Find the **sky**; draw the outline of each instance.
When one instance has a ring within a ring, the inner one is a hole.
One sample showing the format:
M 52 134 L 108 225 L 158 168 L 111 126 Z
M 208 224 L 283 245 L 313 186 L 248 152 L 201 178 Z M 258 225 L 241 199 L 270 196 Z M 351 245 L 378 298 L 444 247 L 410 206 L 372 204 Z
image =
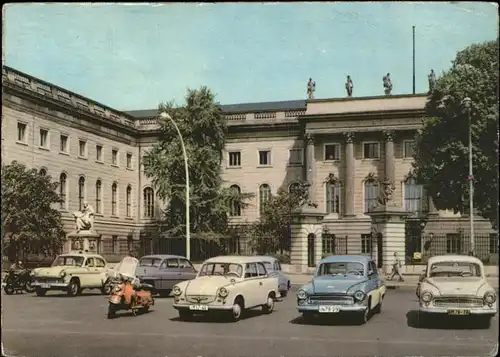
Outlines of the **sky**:
M 119 110 L 155 109 L 160 102 L 174 100 L 178 104 L 183 104 L 187 89 L 208 86 L 216 95 L 216 100 L 223 104 L 306 99 L 306 82 L 311 76 L 316 82 L 315 98 L 332 98 L 345 97 L 345 78 L 349 73 L 354 83 L 354 96 L 383 95 L 382 77 L 390 71 L 393 85 L 393 94 L 412 94 L 412 26 L 415 26 L 416 62 L 416 93 L 422 93 L 428 90 L 427 74 L 433 69 L 438 75 L 449 68 L 457 52 L 472 44 L 496 39 L 498 32 L 498 11 L 496 3 L 452 2 L 428 3 L 419 2 L 337 3 L 235 3 L 201 4 L 174 3 L 164 4 L 9 4 L 4 6 L 3 59 L 4 64 L 97 101 Z

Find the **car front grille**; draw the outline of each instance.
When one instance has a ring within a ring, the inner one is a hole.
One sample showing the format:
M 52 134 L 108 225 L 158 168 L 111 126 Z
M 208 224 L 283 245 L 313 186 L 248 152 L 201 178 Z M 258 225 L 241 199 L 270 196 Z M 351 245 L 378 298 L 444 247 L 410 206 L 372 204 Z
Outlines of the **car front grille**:
M 484 303 L 482 298 L 460 297 L 439 297 L 434 299 L 434 305 L 438 307 L 462 307 L 460 308 L 469 307 L 483 307 Z
M 205 304 L 213 302 L 216 298 L 216 296 L 212 295 L 187 295 L 186 298 L 187 301 L 192 303 Z
M 354 300 L 352 296 L 342 295 L 313 295 L 308 298 L 310 304 L 327 305 L 350 305 L 354 304 Z
M 58 278 L 44 277 L 36 277 L 35 280 L 36 282 L 41 283 L 55 284 L 58 283 L 64 283 L 63 279 Z

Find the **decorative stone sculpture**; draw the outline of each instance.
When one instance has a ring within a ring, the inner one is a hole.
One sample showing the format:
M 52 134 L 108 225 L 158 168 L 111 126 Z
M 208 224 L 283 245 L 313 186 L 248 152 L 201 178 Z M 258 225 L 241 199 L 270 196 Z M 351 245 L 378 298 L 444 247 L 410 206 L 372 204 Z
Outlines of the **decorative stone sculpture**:
M 347 93 L 348 97 L 352 97 L 353 89 L 353 82 L 350 76 L 351 75 L 347 75 L 347 79 L 345 85 L 345 86 Z
M 428 74 L 429 89 L 429 93 L 432 93 L 434 90 L 436 82 L 436 77 L 435 73 L 432 68 L 431 71 L 429 75 Z
M 84 202 L 82 210 L 73 212 L 73 216 L 75 217 L 76 225 L 76 232 L 79 233 L 82 231 L 86 231 L 90 232 L 94 230 L 94 216 L 95 212 L 92 206 L 85 202 Z
M 381 183 L 382 185 L 382 189 L 379 196 L 378 203 L 381 205 L 387 205 L 393 199 L 393 195 L 395 188 L 394 183 L 388 178 L 387 178 Z
M 393 87 L 390 76 L 390 73 L 388 73 L 383 77 L 383 81 L 384 91 L 386 95 L 390 95 Z
M 313 99 L 314 97 L 314 93 L 316 88 L 316 84 L 315 81 L 312 80 L 312 78 L 309 78 L 309 80 L 307 84 L 307 89 L 308 99 Z

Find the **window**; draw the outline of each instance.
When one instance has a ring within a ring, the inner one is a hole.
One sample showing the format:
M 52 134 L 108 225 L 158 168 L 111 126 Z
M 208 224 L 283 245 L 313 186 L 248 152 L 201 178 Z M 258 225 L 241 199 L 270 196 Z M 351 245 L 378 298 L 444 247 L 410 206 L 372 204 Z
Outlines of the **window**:
M 229 152 L 228 155 L 229 163 L 229 167 L 240 167 L 241 165 L 241 153 L 239 152 Z
M 95 258 L 95 266 L 100 268 L 102 267 L 103 269 L 106 265 L 105 262 L 101 259 L 99 258 Z
M 131 192 L 132 194 L 132 190 L 131 186 L 129 186 L 127 187 L 126 196 L 126 215 L 127 217 L 131 217 L 131 201 L 132 197 Z
M 324 160 L 327 161 L 331 161 L 340 160 L 340 144 L 325 144 L 324 147 Z
M 64 135 L 60 135 L 60 152 L 67 153 L 68 151 L 68 136 Z
M 114 183 L 112 185 L 112 215 L 115 216 L 117 215 L 117 185 L 118 184 Z
M 149 187 L 145 188 L 143 192 L 144 200 L 144 217 L 151 218 L 155 217 L 154 216 L 154 192 L 152 188 Z
M 364 210 L 365 212 L 369 212 L 373 209 L 376 204 L 378 200 L 379 194 L 379 186 L 377 182 L 371 181 L 365 181 L 364 186 Z
M 102 162 L 102 146 L 100 145 L 96 145 L 96 161 L 101 162 Z
M 82 210 L 83 208 L 83 204 L 85 200 L 85 179 L 84 177 L 80 177 L 78 181 L 78 194 L 79 210 Z
M 39 146 L 43 148 L 48 148 L 48 130 L 44 129 L 40 129 L 39 136 Z
M 179 264 L 178 259 L 166 259 L 165 261 L 160 268 L 179 268 Z
M 194 268 L 190 261 L 186 259 L 179 259 L 179 267 L 183 269 L 187 269 L 194 270 Z
M 460 234 L 453 233 L 451 234 L 446 234 L 446 237 L 447 241 L 446 243 L 447 253 L 461 254 L 461 239 Z
M 327 184 L 326 187 L 326 212 L 329 213 L 333 213 L 340 214 L 341 200 L 341 187 L 340 183 L 338 183 L 334 185 Z
M 118 237 L 117 235 L 113 235 L 112 238 L 112 253 L 115 254 L 119 254 L 119 244 Z
M 412 158 L 414 153 L 414 149 L 415 141 L 411 140 L 407 140 L 403 141 L 403 158 Z
M 86 158 L 86 141 L 82 140 L 79 140 L 79 156 L 84 158 L 85 156 Z
M 292 194 L 300 194 L 300 183 L 296 182 L 290 184 L 289 189 L 289 193 Z
M 17 122 L 17 128 L 18 136 L 17 141 L 22 142 L 26 142 L 26 133 L 27 125 L 24 123 Z
M 366 159 L 378 159 L 380 158 L 379 147 L 379 143 L 377 142 L 366 142 L 364 143 L 363 144 L 363 158 Z
M 366 254 L 370 254 L 372 251 L 372 235 L 370 234 L 361 234 L 361 253 Z
M 301 149 L 290 149 L 289 152 L 289 165 L 302 165 L 303 163 L 303 150 Z
M 90 267 L 94 267 L 95 263 L 94 265 L 94 258 L 87 258 L 85 265 L 85 266 Z
M 259 165 L 262 166 L 267 166 L 271 165 L 271 151 L 267 150 L 263 151 L 259 151 Z
M 240 187 L 236 185 L 232 185 L 230 188 L 232 196 L 233 196 L 233 201 L 230 208 L 230 216 L 241 216 L 241 207 L 239 201 L 239 197 L 241 193 L 241 191 Z
M 66 207 L 66 197 L 67 181 L 67 177 L 65 173 L 62 173 L 60 176 L 59 187 L 59 196 L 61 200 L 60 204 L 60 208 L 63 209 L 67 208 Z
M 374 275 L 378 275 L 378 270 L 376 265 L 374 261 L 370 261 L 369 264 L 369 270 L 371 270 L 372 271 Z
M 127 249 L 129 253 L 133 251 L 134 250 L 133 243 L 133 237 L 132 235 L 128 235 L 127 238 Z
M 257 272 L 258 276 L 266 276 L 267 274 L 266 268 L 265 267 L 263 263 L 257 263 Z
M 127 152 L 126 159 L 126 167 L 130 169 L 132 168 L 132 154 L 128 153 Z
M 490 254 L 498 254 L 499 250 L 499 243 L 498 234 L 496 233 L 490 233 L 489 238 L 489 250 Z
M 46 176 L 47 174 L 47 170 L 45 168 L 41 168 L 39 172 L 39 175 L 42 176 Z
M 259 188 L 259 211 L 261 215 L 264 212 L 265 204 L 270 200 L 271 196 L 271 189 L 269 185 L 267 184 L 262 184 Z
M 408 178 L 404 183 L 404 191 L 405 209 L 407 212 L 420 213 L 424 211 L 424 200 L 425 198 L 423 185 L 418 185 L 415 178 Z
M 258 276 L 257 270 L 256 263 L 250 263 L 246 264 L 245 274 L 245 278 L 253 278 Z
M 95 191 L 96 209 L 96 213 L 102 213 L 101 207 L 102 201 L 101 202 L 102 196 L 102 182 L 99 180 L 96 181 Z
M 114 149 L 112 151 L 112 165 L 118 165 L 118 151 Z
M 283 270 L 281 268 L 280 262 L 276 260 L 274 263 L 274 271 L 279 271 Z

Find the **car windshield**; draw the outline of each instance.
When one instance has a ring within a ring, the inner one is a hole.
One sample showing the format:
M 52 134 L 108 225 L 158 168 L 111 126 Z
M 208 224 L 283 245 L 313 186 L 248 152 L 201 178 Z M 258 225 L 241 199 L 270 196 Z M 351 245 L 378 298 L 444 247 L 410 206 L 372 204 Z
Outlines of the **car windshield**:
M 356 262 L 329 262 L 325 263 L 322 263 L 319 267 L 317 274 L 318 276 L 329 275 L 364 275 L 364 267 L 362 263 Z
M 478 264 L 474 263 L 466 262 L 460 262 L 455 261 L 451 262 L 440 262 L 432 264 L 429 271 L 429 277 L 481 277 L 481 270 Z
M 84 259 L 84 257 L 80 256 L 58 256 L 54 261 L 51 266 L 82 266 Z
M 234 263 L 205 263 L 202 267 L 199 273 L 198 277 L 205 276 L 211 276 L 215 275 L 224 276 L 229 274 L 233 275 L 237 275 L 238 277 L 242 276 L 243 269 L 242 265 Z
M 154 258 L 148 257 L 150 258 L 144 258 L 140 259 L 139 264 L 139 266 L 148 267 L 159 267 L 162 261 L 162 258 Z

